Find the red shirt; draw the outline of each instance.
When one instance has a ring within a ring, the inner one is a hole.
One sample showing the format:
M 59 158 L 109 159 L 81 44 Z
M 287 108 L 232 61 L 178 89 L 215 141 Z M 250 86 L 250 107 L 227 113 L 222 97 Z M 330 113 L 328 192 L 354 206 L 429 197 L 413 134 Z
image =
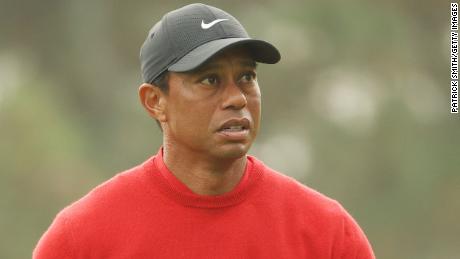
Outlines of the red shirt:
M 33 259 L 94 258 L 226 258 L 351 258 L 362 259 L 375 258 L 370 245 L 362 231 L 350 215 L 336 202 L 288 177 L 269 168 L 252 156 L 247 156 L 248 162 L 244 175 L 236 187 L 230 192 L 216 196 L 202 196 L 194 193 L 168 170 L 164 163 L 161 148 L 157 155 L 138 166 L 119 174 L 96 188 L 84 197 L 59 213 L 52 224 L 42 237 L 34 250 Z

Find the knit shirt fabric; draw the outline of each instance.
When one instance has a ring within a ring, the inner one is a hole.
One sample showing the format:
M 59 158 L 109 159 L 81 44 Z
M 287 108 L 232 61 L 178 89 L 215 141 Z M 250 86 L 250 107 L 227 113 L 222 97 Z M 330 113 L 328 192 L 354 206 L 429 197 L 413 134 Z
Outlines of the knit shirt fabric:
M 172 174 L 163 162 L 162 148 L 157 154 L 140 165 L 119 174 L 94 189 L 85 196 L 60 212 L 38 243 L 33 253 L 34 259 L 95 258 L 203 258 L 304 258 L 319 259 L 323 258 L 364 259 L 375 258 L 368 240 L 358 225 L 339 203 L 301 184 L 295 180 L 271 169 L 252 156 L 247 156 L 247 165 L 243 176 L 235 188 L 225 194 L 214 196 L 206 196 L 195 194 Z

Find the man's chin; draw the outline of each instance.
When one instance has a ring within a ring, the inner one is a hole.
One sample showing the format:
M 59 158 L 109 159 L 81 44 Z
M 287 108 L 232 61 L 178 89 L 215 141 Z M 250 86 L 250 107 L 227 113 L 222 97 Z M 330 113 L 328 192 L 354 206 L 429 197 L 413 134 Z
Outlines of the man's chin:
M 218 148 L 215 153 L 216 157 L 218 157 L 222 159 L 238 159 L 246 155 L 249 149 L 249 145 L 241 143 L 230 143 L 232 144 L 227 144 Z

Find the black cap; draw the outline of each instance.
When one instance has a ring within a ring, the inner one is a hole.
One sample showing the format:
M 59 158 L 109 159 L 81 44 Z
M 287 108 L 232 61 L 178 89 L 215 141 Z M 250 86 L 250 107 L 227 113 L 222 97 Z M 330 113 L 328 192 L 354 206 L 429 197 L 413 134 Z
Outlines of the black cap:
M 163 18 L 153 26 L 141 48 L 140 55 L 141 66 L 144 82 L 151 83 L 163 72 L 167 70 L 169 71 L 182 72 L 193 70 L 199 66 L 219 52 L 231 46 L 242 45 L 247 46 L 253 58 L 257 62 L 272 64 L 277 63 L 280 59 L 280 53 L 274 46 L 267 42 L 255 39 L 251 39 L 246 31 L 236 18 L 222 10 L 205 4 L 196 3 L 188 5 L 170 12 L 163 16 Z

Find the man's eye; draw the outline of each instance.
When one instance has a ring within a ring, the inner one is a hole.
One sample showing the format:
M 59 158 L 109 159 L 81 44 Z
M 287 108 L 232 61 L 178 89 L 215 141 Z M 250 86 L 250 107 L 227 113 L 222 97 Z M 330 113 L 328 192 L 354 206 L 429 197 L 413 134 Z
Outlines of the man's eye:
M 251 72 L 249 72 L 244 74 L 243 74 L 240 80 L 243 82 L 249 82 L 254 81 L 256 77 L 255 73 Z
M 218 80 L 216 76 L 208 76 L 202 80 L 201 83 L 207 85 L 216 85 L 218 82 Z

